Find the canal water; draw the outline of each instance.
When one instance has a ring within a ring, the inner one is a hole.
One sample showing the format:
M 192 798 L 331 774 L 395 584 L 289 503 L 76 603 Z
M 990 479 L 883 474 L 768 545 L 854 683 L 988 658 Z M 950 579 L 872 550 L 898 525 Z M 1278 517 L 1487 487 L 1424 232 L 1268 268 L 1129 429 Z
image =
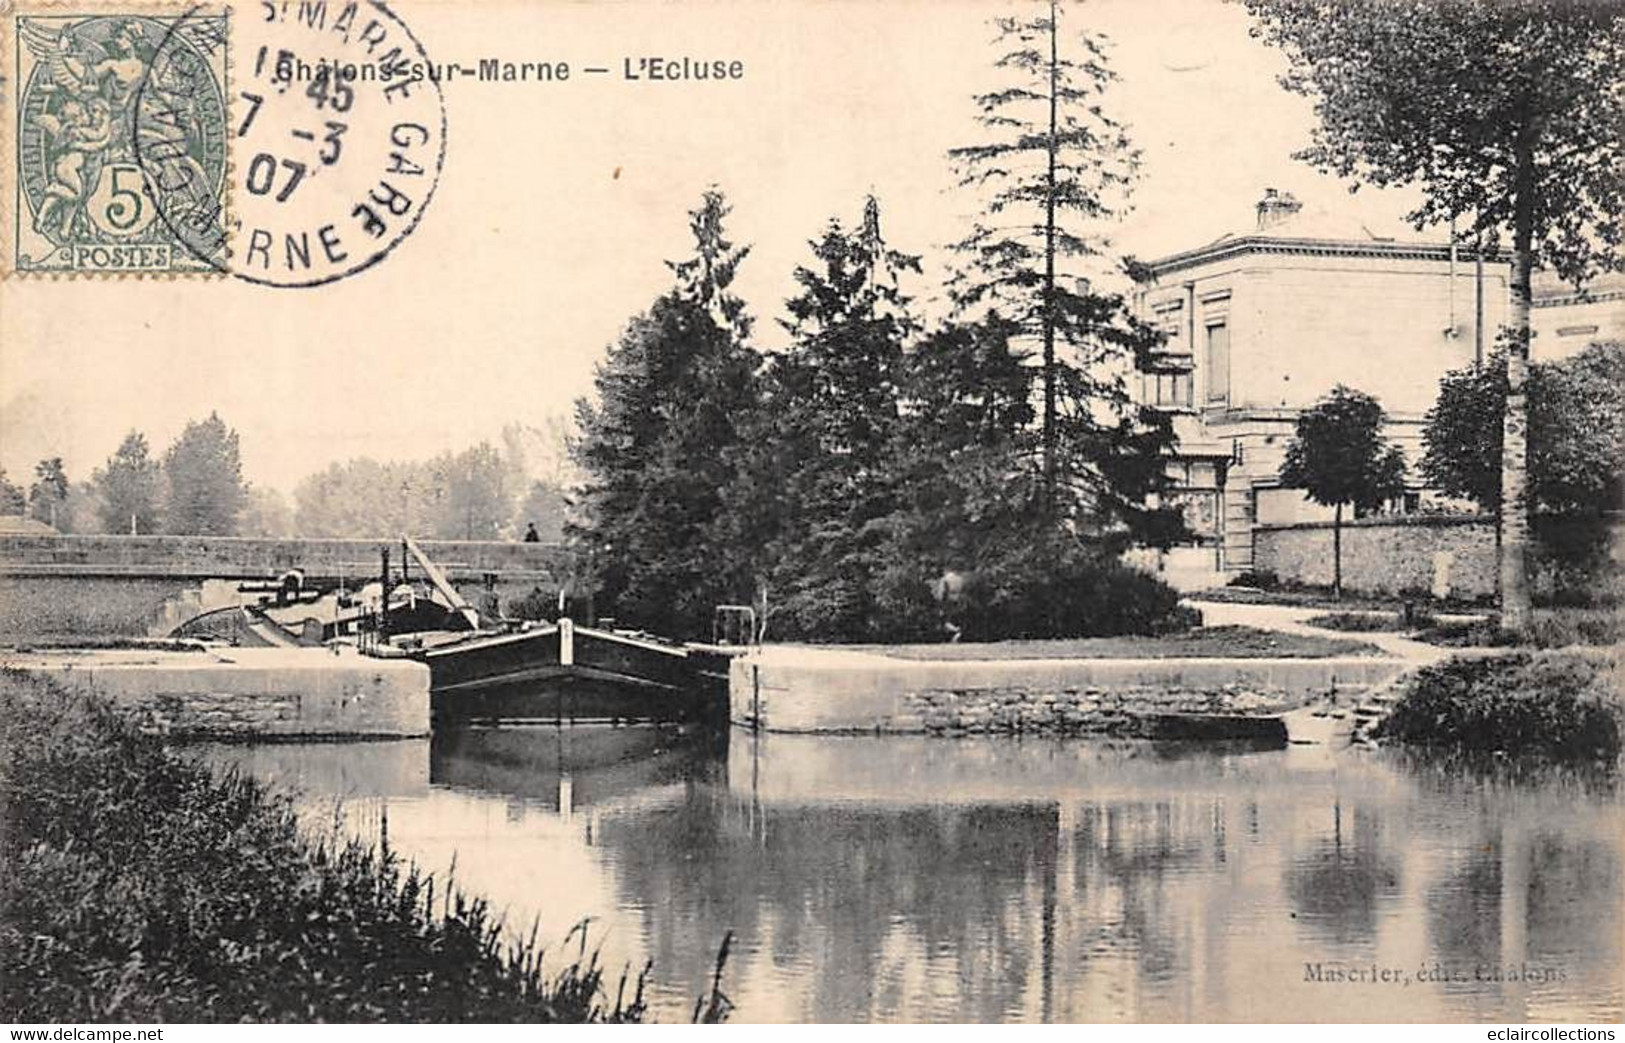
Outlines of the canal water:
M 661 1020 L 686 1020 L 727 931 L 736 936 L 723 983 L 742 1021 L 1618 1021 L 1622 1006 L 1625 867 L 1622 796 L 1610 773 L 1538 769 L 1486 771 L 1390 751 L 1266 750 L 1149 743 L 683 733 L 675 728 L 580 726 L 453 731 L 422 742 L 205 748 L 206 758 L 297 789 L 310 817 L 375 839 L 384 828 L 400 853 L 491 901 L 513 927 L 558 940 L 590 916 L 590 937 L 614 966 L 653 960 L 652 994 Z

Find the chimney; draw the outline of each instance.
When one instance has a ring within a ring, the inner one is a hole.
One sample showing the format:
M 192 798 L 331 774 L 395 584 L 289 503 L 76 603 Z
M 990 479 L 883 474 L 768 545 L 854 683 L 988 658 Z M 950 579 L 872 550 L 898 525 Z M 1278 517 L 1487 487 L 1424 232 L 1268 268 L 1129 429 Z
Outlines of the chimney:
M 1266 231 L 1282 223 L 1301 211 L 1303 205 L 1290 193 L 1279 192 L 1274 188 L 1266 188 L 1262 199 L 1256 204 L 1257 220 L 1257 231 Z

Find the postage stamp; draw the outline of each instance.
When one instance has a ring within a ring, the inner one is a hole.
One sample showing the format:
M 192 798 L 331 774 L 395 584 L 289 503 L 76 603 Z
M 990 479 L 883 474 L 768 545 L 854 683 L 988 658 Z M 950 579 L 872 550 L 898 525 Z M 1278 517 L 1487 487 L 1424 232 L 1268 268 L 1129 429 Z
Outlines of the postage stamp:
M 227 252 L 228 140 L 228 15 L 222 7 L 86 4 L 82 8 L 63 4 L 14 6 L 5 15 L 10 154 L 5 157 L 15 193 L 6 212 L 4 268 L 21 273 L 114 275 L 219 273 L 225 269 Z

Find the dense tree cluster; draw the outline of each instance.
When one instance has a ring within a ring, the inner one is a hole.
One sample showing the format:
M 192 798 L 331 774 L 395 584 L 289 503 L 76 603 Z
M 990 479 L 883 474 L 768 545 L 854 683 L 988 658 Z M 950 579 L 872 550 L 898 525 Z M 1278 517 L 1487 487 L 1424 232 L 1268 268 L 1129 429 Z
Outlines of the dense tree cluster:
M 403 533 L 434 539 L 457 540 L 517 539 L 534 523 L 539 540 L 554 542 L 562 539 L 567 503 L 564 474 L 534 459 L 535 432 L 510 424 L 504 431 L 500 447 L 485 441 L 457 453 L 445 452 L 426 460 L 386 461 L 362 457 L 335 463 L 301 481 L 295 490 L 289 529 L 305 537 L 377 537 Z
M 749 603 L 771 636 L 819 640 L 1033 636 L 1150 629 L 1171 616 L 1175 599 L 1165 586 L 1117 563 L 1129 542 L 1167 544 L 1184 533 L 1177 511 L 1155 507 L 1173 438 L 1167 418 L 1132 404 L 1126 379 L 1158 343 L 1158 335 L 1133 317 L 1122 296 L 1093 288 L 1108 247 L 1100 229 L 1123 208 L 1137 158 L 1122 129 L 1103 112 L 1100 95 L 1112 78 L 1099 38 L 1063 31 L 1061 0 L 1044 0 L 1036 17 L 999 20 L 1001 87 L 973 99 L 983 139 L 949 153 L 981 213 L 954 249 L 962 264 L 939 290 L 954 308 L 948 320 L 928 326 L 914 308 L 920 260 L 886 242 L 879 201 L 866 197 L 850 222 L 833 218 L 809 244 L 811 258 L 795 271 L 782 351 L 761 352 L 732 280 L 747 251 L 726 239 L 727 203 L 714 188 L 691 213 L 695 256 L 672 264 L 676 285 L 631 322 L 598 371 L 595 397 L 579 404 L 575 458 L 586 478 L 576 536 L 602 611 L 664 633 L 705 636 L 718 603 Z
M 1537 513 L 1575 517 L 1625 510 L 1625 344 L 1603 341 L 1565 359 L 1533 363 L 1529 372 L 1530 500 Z M 1446 374 L 1438 398 L 1426 419 L 1421 470 L 1429 484 L 1451 495 L 1472 501 L 1486 511 L 1496 511 L 1501 503 L 1502 417 L 1506 409 L 1507 385 L 1504 361 L 1494 357 L 1485 362 Z
M 189 422 L 161 459 L 154 458 L 144 434 L 131 430 L 111 457 L 85 481 L 71 482 L 60 456 L 43 459 L 35 466 L 35 479 L 25 494 L 0 471 L 0 514 L 24 514 L 61 532 L 101 532 L 140 535 L 162 532 L 187 535 L 240 535 L 243 510 L 253 497 L 242 475 L 238 436 L 216 413 L 204 420 Z
M 503 429 L 500 446 L 485 442 L 458 453 L 444 452 L 429 460 L 381 462 L 365 457 L 334 464 L 303 479 L 292 501 L 273 488 L 250 485 L 243 479 L 239 437 L 216 413 L 203 420 L 191 422 L 160 457 L 154 454 L 144 433 L 130 430 L 114 453 L 84 481 L 70 481 L 59 457 L 41 460 L 26 491 L 0 471 L 0 515 L 25 515 L 64 532 L 95 533 L 370 538 L 404 533 L 434 539 L 519 539 L 532 524 L 542 542 L 562 541 L 572 476 L 565 459 L 563 425 L 554 422 L 541 427 L 511 424 Z
M 878 200 L 865 198 L 854 222 L 833 219 L 809 245 L 810 260 L 794 272 L 797 292 L 787 303 L 787 347 L 767 354 L 752 347 L 750 315 L 732 291 L 733 275 L 746 252 L 726 239 L 726 200 L 711 189 L 691 216 L 696 255 L 672 266 L 676 285 L 630 323 L 597 372 L 595 398 L 580 401 L 575 457 L 584 474 L 581 518 L 573 528 L 602 612 L 663 633 L 708 635 L 715 605 L 749 603 L 772 637 L 817 640 L 987 638 L 1151 629 L 1172 617 L 1175 599 L 1165 586 L 1116 562 L 1130 541 L 1178 535 L 1178 524 L 1142 505 L 1145 493 L 1160 483 L 1168 432 L 1107 396 L 1095 402 L 1065 378 L 1062 395 L 1074 432 L 1091 423 L 1102 448 L 1091 456 L 1080 436 L 1056 440 L 1069 454 L 1063 464 L 1046 468 L 1041 424 L 1044 366 L 1029 364 L 1028 329 L 994 308 L 925 330 L 905 284 L 920 271 L 918 259 L 886 243 Z M 1120 310 L 1115 298 L 1094 306 Z

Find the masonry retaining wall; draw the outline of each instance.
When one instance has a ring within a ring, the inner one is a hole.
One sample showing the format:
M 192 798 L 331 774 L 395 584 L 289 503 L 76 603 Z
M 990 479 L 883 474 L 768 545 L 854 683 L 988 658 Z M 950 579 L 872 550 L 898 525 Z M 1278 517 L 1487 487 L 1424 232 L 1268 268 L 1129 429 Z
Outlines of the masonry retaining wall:
M 100 695 L 131 714 L 142 729 L 158 733 L 226 738 L 385 738 L 427 736 L 430 732 L 429 670 L 425 665 L 411 661 L 368 659 L 352 652 L 336 655 L 324 649 L 231 649 L 229 654 L 209 652 L 104 651 L 10 655 L 3 665 L 45 677 L 71 690 Z
M 938 661 L 900 660 L 872 654 L 805 648 L 768 649 L 730 664 L 730 715 L 734 724 L 778 732 L 1081 732 L 1122 730 L 1127 719 L 1157 714 L 1266 714 L 1284 712 L 1336 690 L 1361 689 L 1392 677 L 1405 667 L 1401 660 L 1384 658 Z

